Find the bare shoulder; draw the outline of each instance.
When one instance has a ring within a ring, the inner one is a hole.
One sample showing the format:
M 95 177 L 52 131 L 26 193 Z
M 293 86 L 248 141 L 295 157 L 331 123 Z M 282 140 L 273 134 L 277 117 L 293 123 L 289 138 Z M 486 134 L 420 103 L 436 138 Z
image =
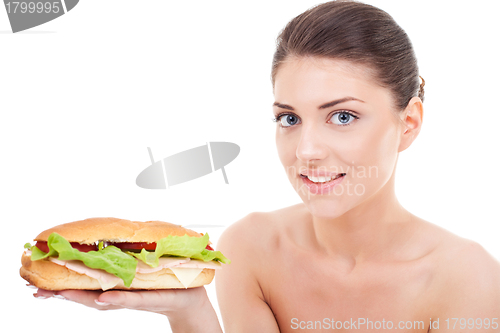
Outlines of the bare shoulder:
M 434 303 L 438 313 L 444 309 L 451 310 L 456 317 L 458 311 L 471 316 L 473 310 L 482 313 L 486 311 L 500 311 L 500 262 L 484 249 L 479 243 L 456 235 L 435 225 L 425 222 L 425 228 L 427 232 L 432 234 L 436 245 L 428 257 L 437 267 L 433 286 L 436 299 Z
M 500 289 L 500 262 L 496 259 L 477 242 L 458 236 L 441 228 L 442 241 L 436 249 L 434 254 L 440 260 L 442 271 L 445 275 L 453 274 L 455 280 L 460 280 L 463 282 L 473 282 L 478 283 L 482 281 L 485 283 L 496 281 Z
M 278 246 L 281 238 L 289 233 L 290 229 L 296 229 L 298 221 L 302 221 L 301 216 L 305 218 L 309 215 L 303 204 L 299 204 L 269 212 L 253 212 L 244 217 L 231 225 L 224 231 L 219 240 L 218 244 L 223 252 L 225 247 L 230 247 L 237 246 L 241 251 L 245 251 L 251 248 L 255 249 L 257 248 L 263 251 L 267 251 L 272 249 L 272 247 Z
M 291 207 L 272 212 L 259 212 L 251 213 L 228 227 L 219 238 L 216 248 L 232 261 L 216 272 L 216 286 L 217 296 L 225 330 L 233 332 L 280 332 L 272 311 L 268 304 L 268 297 L 263 289 L 261 276 L 263 271 L 269 272 L 278 251 L 273 250 L 280 242 L 287 217 L 292 216 L 297 209 Z

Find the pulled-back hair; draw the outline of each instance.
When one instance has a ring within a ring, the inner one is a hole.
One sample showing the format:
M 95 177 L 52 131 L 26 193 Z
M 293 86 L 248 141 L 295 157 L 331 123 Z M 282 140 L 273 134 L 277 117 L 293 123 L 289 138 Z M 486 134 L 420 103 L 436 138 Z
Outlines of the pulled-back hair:
M 373 6 L 354 1 L 332 1 L 315 6 L 291 20 L 281 32 L 277 39 L 277 47 L 273 58 L 271 78 L 273 86 L 279 66 L 290 57 L 305 57 L 309 56 L 344 60 L 365 65 L 374 70 L 375 78 L 380 85 L 391 90 L 397 109 L 403 111 L 412 97 L 417 96 L 424 100 L 424 81 L 420 84 L 416 57 L 410 40 L 404 31 L 389 14 Z

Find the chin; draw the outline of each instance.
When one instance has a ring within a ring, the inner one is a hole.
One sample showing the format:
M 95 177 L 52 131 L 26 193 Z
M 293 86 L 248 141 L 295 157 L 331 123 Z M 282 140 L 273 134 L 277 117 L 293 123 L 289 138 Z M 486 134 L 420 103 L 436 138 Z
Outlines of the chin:
M 367 191 L 362 193 L 356 193 L 352 190 L 348 191 L 346 190 L 341 193 L 336 194 L 332 192 L 328 194 L 313 194 L 301 188 L 295 188 L 311 215 L 318 218 L 325 219 L 335 219 L 360 206 L 377 192 L 374 188 L 367 187 Z
M 326 195 L 314 195 L 300 194 L 301 198 L 309 212 L 315 217 L 323 219 L 334 219 L 339 217 L 346 213 L 351 207 L 349 203 L 340 196 Z

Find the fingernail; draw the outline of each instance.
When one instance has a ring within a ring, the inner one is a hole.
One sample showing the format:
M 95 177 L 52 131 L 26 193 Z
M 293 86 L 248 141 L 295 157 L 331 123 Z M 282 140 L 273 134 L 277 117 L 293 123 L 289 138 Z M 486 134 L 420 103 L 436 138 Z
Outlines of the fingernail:
M 110 303 L 102 302 L 101 302 L 96 299 L 95 298 L 95 303 L 100 306 L 105 306 L 110 305 Z

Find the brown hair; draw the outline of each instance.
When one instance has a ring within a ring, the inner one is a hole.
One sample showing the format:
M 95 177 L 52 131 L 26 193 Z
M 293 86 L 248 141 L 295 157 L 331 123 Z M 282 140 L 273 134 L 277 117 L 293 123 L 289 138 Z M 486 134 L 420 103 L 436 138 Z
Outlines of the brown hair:
M 289 56 L 296 57 L 304 57 L 311 56 L 346 60 L 366 65 L 375 71 L 375 76 L 379 83 L 392 91 L 397 109 L 403 111 L 412 97 L 417 96 L 424 100 L 424 81 L 420 84 L 416 57 L 410 40 L 404 31 L 389 14 L 373 6 L 354 1 L 331 1 L 316 6 L 308 10 L 291 20 L 281 32 L 277 39 L 277 47 L 273 58 L 271 78 L 274 87 L 275 78 L 279 67 Z

